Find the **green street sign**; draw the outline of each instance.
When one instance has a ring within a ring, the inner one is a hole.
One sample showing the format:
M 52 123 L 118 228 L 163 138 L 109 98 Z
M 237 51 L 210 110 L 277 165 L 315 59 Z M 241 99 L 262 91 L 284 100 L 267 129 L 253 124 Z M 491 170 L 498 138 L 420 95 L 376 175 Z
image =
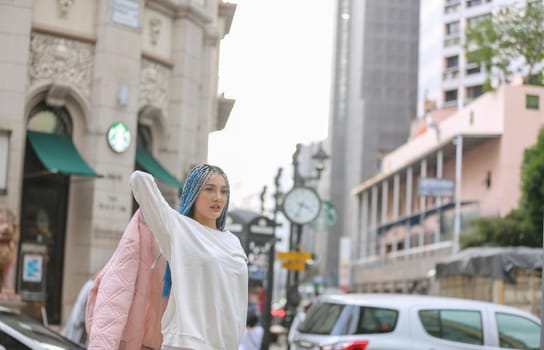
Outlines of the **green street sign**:
M 322 201 L 321 210 L 316 219 L 310 223 L 311 227 L 316 230 L 324 230 L 328 229 L 332 227 L 336 224 L 337 220 L 337 213 L 335 207 L 333 203 L 329 201 Z

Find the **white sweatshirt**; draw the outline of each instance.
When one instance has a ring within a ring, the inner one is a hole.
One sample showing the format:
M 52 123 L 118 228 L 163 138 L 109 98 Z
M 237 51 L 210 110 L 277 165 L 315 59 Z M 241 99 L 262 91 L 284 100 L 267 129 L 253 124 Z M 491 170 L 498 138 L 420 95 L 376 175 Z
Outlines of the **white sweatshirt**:
M 172 288 L 167 307 L 162 319 L 163 345 L 198 350 L 237 350 L 245 330 L 248 301 L 248 279 L 247 258 L 238 238 L 230 232 L 211 229 L 186 216 L 181 215 L 168 204 L 161 194 L 152 175 L 136 170 L 131 176 L 129 181 L 133 194 L 140 207 L 147 224 L 154 234 L 170 264 L 172 280 Z

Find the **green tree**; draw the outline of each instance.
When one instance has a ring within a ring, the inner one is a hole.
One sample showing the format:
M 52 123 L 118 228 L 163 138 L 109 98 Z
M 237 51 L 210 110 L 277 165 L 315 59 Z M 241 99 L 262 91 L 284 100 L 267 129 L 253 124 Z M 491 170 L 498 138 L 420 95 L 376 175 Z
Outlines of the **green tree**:
M 475 219 L 472 223 L 474 230 L 474 234 L 463 234 L 460 242 L 462 249 L 470 247 L 497 246 L 538 246 L 539 242 L 537 237 L 532 233 L 525 219 L 525 214 L 520 210 L 514 210 L 502 218 L 481 218 Z
M 484 92 L 492 89 L 491 82 L 495 80 L 500 83 L 507 82 L 515 75 L 521 75 L 525 84 L 542 84 L 542 69 L 541 65 L 544 60 L 544 5 L 542 1 L 528 0 L 518 2 L 507 7 L 502 8 L 491 16 L 479 21 L 473 20 L 469 22 L 469 27 L 466 33 L 465 49 L 467 53 L 467 59 L 485 68 L 487 75 L 487 80 L 484 86 Z
M 521 173 L 521 190 L 522 194 L 520 202 L 520 207 L 524 212 L 526 216 L 526 221 L 531 231 L 540 237 L 540 244 L 542 241 L 543 219 L 544 211 L 544 127 L 540 131 L 535 145 L 525 150 L 523 163 Z

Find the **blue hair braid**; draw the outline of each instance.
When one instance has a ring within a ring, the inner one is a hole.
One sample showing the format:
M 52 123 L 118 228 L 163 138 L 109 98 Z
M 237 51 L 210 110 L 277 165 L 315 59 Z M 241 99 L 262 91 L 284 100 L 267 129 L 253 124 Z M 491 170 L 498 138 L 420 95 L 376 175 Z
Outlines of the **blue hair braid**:
M 227 176 L 221 168 L 207 164 L 201 164 L 194 167 L 188 174 L 184 184 L 180 199 L 180 205 L 179 214 L 193 218 L 194 212 L 194 205 L 198 196 L 212 174 L 216 173 L 224 177 L 228 192 L 227 200 L 223 210 L 220 216 L 216 221 L 216 225 L 217 229 L 223 231 L 225 226 L 226 216 L 230 200 L 230 187 Z M 169 267 L 168 265 L 163 278 L 164 280 L 163 296 L 169 296 L 171 285 L 171 276 Z

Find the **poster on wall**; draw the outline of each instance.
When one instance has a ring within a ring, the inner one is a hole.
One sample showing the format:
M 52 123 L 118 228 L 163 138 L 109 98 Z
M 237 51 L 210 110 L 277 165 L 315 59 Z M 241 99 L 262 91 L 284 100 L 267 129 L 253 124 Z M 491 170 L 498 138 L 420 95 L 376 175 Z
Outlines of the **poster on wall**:
M 24 254 L 23 265 L 23 274 L 22 278 L 24 282 L 41 282 L 43 277 L 43 273 L 42 269 L 43 263 L 43 255 L 39 254 Z
M 45 290 L 46 286 L 45 280 L 46 274 L 46 259 L 47 249 L 45 245 L 28 242 L 24 242 L 21 246 L 19 257 L 18 291 L 23 300 L 36 301 L 44 301 L 46 298 L 46 294 Z

